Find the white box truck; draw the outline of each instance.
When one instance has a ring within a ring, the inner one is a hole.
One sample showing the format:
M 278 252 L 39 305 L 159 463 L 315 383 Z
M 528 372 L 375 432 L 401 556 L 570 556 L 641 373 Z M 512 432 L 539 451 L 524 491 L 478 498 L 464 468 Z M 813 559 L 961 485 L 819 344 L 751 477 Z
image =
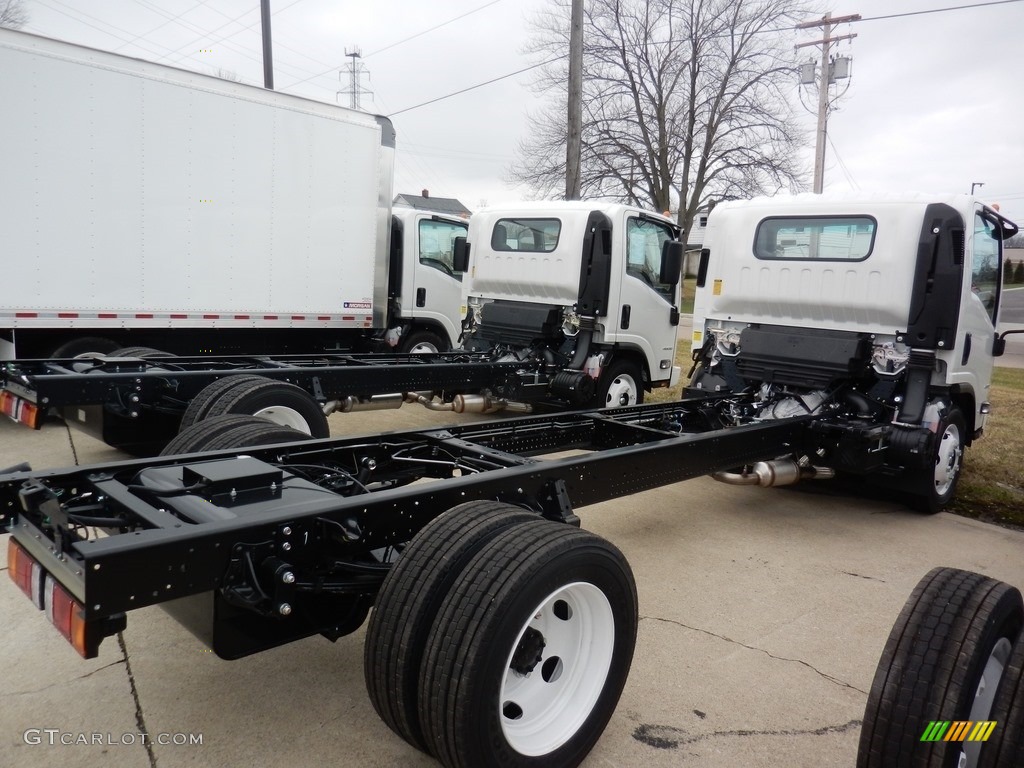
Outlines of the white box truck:
M 450 267 L 452 238 L 465 233 L 465 221 L 391 207 L 395 133 L 388 119 L 332 105 L 10 30 L 0 29 L 0 143 L 6 150 L 0 189 L 4 261 L 0 292 L 0 359 L 63 357 L 146 345 L 181 354 L 298 353 L 366 347 L 368 339 L 388 340 L 402 349 L 449 349 L 458 337 L 461 283 Z

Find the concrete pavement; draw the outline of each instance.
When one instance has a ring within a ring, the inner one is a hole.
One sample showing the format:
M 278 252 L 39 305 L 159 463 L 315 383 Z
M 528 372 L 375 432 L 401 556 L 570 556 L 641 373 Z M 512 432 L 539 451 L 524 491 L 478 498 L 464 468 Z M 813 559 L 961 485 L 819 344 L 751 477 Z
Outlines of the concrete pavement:
M 936 564 L 969 568 L 1024 587 L 1024 534 L 945 514 L 925 518 L 890 500 L 846 497 L 824 484 L 793 490 L 734 487 L 699 479 L 580 510 L 583 526 L 615 542 L 627 555 L 637 577 L 641 619 L 633 668 L 618 710 L 586 766 L 777 766 L 804 767 L 853 766 L 864 705 L 879 654 L 895 618 L 916 582 Z M 221 662 L 157 607 L 131 613 L 124 637 L 106 639 L 98 660 L 82 660 L 5 577 L 0 583 L 0 641 L 7 657 L 0 685 L 0 747 L 8 765 L 45 768 L 55 765 L 160 768 L 254 765 L 430 766 L 436 763 L 406 745 L 376 717 L 362 684 L 362 630 L 333 644 L 316 637 L 235 662 Z M 37 434 L 0 419 L 0 468 L 28 459 L 39 469 L 108 459 L 117 453 L 92 439 L 51 423 Z M 332 431 L 339 434 L 440 425 L 452 417 L 407 407 L 395 412 L 331 416 Z M 61 745 L 60 740 L 103 742 Z

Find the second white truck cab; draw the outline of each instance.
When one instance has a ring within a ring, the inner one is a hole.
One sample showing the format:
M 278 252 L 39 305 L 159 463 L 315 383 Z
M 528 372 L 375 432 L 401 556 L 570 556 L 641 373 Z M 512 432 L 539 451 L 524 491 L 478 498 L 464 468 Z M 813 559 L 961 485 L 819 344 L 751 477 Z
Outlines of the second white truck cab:
M 634 207 L 618 204 L 582 201 L 527 203 L 474 213 L 468 237 L 472 256 L 464 284 L 468 307 L 466 347 L 473 350 L 503 348 L 518 356 L 531 348 L 557 362 L 558 355 L 565 357 L 563 379 L 552 388 L 581 385 L 570 370 L 594 381 L 596 403 L 603 406 L 630 405 L 642 402 L 644 390 L 674 385 L 680 372 L 673 364 L 679 318 L 679 274 L 682 252 L 678 229 L 669 218 Z

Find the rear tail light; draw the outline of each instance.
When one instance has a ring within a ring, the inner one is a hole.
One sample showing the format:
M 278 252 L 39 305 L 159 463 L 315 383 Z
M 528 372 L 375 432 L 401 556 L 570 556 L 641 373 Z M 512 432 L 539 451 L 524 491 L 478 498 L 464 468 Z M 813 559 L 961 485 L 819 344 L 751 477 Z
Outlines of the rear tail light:
M 98 647 L 103 637 L 124 628 L 124 616 L 120 616 L 117 621 L 102 619 L 86 622 L 84 605 L 75 600 L 65 588 L 44 570 L 40 564 L 12 539 L 8 540 L 8 567 L 11 578 L 39 609 L 45 611 L 47 617 L 65 639 L 85 658 L 94 658 L 98 652 Z
M 80 604 L 57 582 L 47 574 L 45 578 L 44 592 L 44 609 L 50 621 L 83 657 L 90 658 L 88 625 L 85 620 L 85 608 Z M 93 656 L 96 648 L 92 648 Z M 98 639 L 94 645 L 98 646 Z
M 11 538 L 8 542 L 8 563 L 9 575 L 14 582 L 29 598 L 37 608 L 43 609 L 44 571 L 38 562 L 36 561 L 20 546 Z
M 39 417 L 39 410 L 37 406 L 6 391 L 0 391 L 0 411 L 12 419 L 34 429 L 38 427 Z

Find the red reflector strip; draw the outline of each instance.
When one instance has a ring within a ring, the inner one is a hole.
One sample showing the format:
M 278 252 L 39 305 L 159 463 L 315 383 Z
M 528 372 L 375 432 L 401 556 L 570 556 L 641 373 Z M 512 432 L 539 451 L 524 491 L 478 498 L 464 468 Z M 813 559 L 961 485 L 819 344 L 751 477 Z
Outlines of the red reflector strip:
M 328 316 L 318 316 L 317 320 L 320 321 L 330 321 L 332 317 Z
M 342 321 L 355 321 L 356 318 L 353 316 L 342 316 Z
M 76 312 L 60 312 L 57 314 L 58 318 L 64 318 L 69 319 L 78 318 L 79 314 Z
M 97 317 L 100 319 L 117 319 L 118 315 L 115 313 L 98 313 Z
M 219 319 L 221 315 L 217 314 L 204 314 L 202 319 Z
M 263 319 L 266 320 L 275 320 L 279 319 L 277 315 L 264 315 Z
M 247 315 L 234 315 L 234 319 L 237 320 L 249 320 L 251 316 Z
M 37 318 L 39 313 L 32 312 L 16 312 L 15 315 L 16 318 Z
M 136 313 L 135 316 L 136 319 L 154 319 L 154 315 L 150 313 Z
M 8 567 L 11 578 L 20 589 L 33 603 L 38 608 L 43 609 L 43 582 L 44 572 L 41 566 L 19 545 L 11 538 L 8 543 Z
M 171 314 L 169 319 L 187 319 L 189 315 L 185 314 Z
M 306 319 L 305 316 L 301 315 L 293 315 L 292 314 L 291 319 L 297 321 L 302 321 Z

